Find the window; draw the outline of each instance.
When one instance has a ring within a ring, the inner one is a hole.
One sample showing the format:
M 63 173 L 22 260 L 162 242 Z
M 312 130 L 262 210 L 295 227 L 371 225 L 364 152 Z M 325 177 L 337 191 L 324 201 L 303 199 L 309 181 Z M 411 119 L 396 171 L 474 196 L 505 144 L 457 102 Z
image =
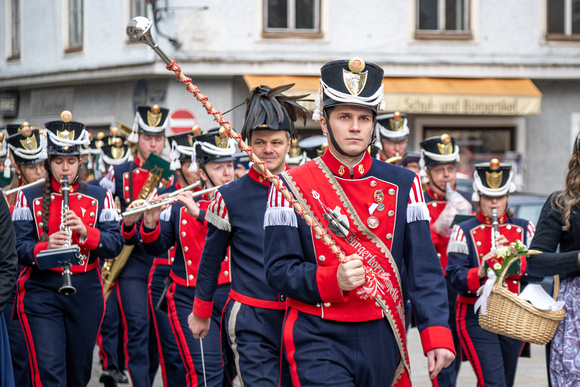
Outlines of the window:
M 131 0 L 131 18 L 138 16 L 147 16 L 146 1 L 147 0 Z
M 547 28 L 547 40 L 580 40 L 580 0 L 547 0 Z
M 263 37 L 321 37 L 320 20 L 320 0 L 264 0 L 264 22 Z
M 9 37 L 10 35 L 10 53 L 8 57 L 9 60 L 19 59 L 21 51 L 21 17 L 20 0 L 11 0 L 9 4 L 10 8 L 10 12 L 11 18 L 8 22 L 10 26 Z
M 416 29 L 415 37 L 419 39 L 472 39 L 470 28 L 469 21 L 470 4 L 469 0 L 417 0 Z
M 68 35 L 69 42 L 67 52 L 78 51 L 82 50 L 84 34 L 83 14 L 84 14 L 83 0 L 69 0 L 68 26 L 69 36 Z

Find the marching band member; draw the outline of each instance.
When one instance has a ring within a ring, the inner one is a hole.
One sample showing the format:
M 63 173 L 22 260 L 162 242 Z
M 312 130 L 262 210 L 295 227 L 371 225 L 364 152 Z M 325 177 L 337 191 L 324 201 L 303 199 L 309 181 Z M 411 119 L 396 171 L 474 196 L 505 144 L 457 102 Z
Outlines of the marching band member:
M 448 248 L 447 277 L 452 286 L 458 291 L 456 313 L 456 324 L 462 350 L 471 364 L 478 381 L 478 386 L 513 386 L 518 358 L 523 347 L 524 342 L 486 331 L 479 326 L 478 313 L 474 311 L 474 305 L 477 299 L 476 293 L 487 277 L 486 261 L 496 255 L 492 249 L 493 241 L 493 211 L 497 211 L 498 232 L 495 239 L 495 245 L 501 247 L 518 240 L 529 246 L 535 231 L 532 221 L 515 218 L 508 208 L 508 198 L 512 184 L 511 166 L 502 164 L 495 158 L 488 163 L 477 164 L 474 178 L 475 202 L 479 196 L 480 209 L 476 217 L 454 226 Z M 520 281 L 526 273 L 526 261 L 523 257 L 519 274 L 511 274 L 505 280 L 507 288 L 518 295 L 521 288 Z
M 150 325 L 148 309 L 148 278 L 154 257 L 144 250 L 137 237 L 139 215 L 123 219 L 121 230 L 127 245 L 135 245 L 117 281 L 115 288 L 120 308 L 125 337 L 124 337 L 126 364 L 132 382 L 135 387 L 149 387 L 153 382 L 158 365 L 158 359 L 154 330 Z M 168 125 L 169 110 L 153 104 L 153 106 L 138 106 L 132 132 L 127 141 L 137 144 L 137 153 L 133 161 L 128 161 L 120 165 L 113 165 L 101 182 L 101 186 L 110 189 L 120 200 L 122 213 L 129 204 L 138 198 L 143 189 L 156 189 L 145 185 L 151 172 L 142 168 L 151 153 L 161 156 L 166 142 L 165 131 Z M 116 374 L 113 367 L 110 378 L 114 381 Z
M 32 127 L 27 121 L 20 124 L 11 124 L 7 125 L 7 147 L 14 163 L 14 167 L 15 173 L 10 184 L 5 189 L 10 190 L 27 184 L 34 183 L 45 176 L 44 161 L 47 157 L 45 146 L 45 135 L 41 133 L 38 127 Z M 12 212 L 14 206 L 17 192 L 7 196 L 7 201 Z
M 208 232 L 198 271 L 193 312 L 187 320 L 195 338 L 206 337 L 210 328 L 214 300 L 221 270 L 221 263 L 230 247 L 232 281 L 229 301 L 224 310 L 223 321 L 240 385 L 252 386 L 263 385 L 291 385 L 287 369 L 280 361 L 282 326 L 286 305 L 284 296 L 272 290 L 266 282 L 264 274 L 264 236 L 263 223 L 269 184 L 253 165 L 247 174 L 219 189 L 207 210 Z M 291 138 L 295 136 L 294 120 L 306 117 L 306 110 L 294 101 L 302 97 L 288 97 L 283 94 L 291 86 L 287 85 L 271 89 L 265 86 L 255 88 L 246 101 L 246 110 L 241 136 L 247 139 L 255 154 L 274 175 L 286 169 L 285 156 L 289 149 Z
M 120 234 L 118 216 L 111 193 L 99 187 L 91 186 L 79 180 L 80 170 L 80 146 L 88 142 L 88 136 L 83 124 L 71 121 L 70 112 L 66 111 L 61 114 L 61 120 L 45 123 L 48 137 L 48 159 L 45 163 L 47 177 L 44 185 L 24 189 L 18 193 L 13 214 L 14 228 L 18 236 L 17 247 L 20 265 L 25 266 L 18 281 L 17 308 L 19 318 L 27 343 L 32 385 L 73 386 L 84 386 L 90 381 L 93 351 L 104 310 L 104 301 L 98 266 L 98 257 L 114 257 L 122 250 L 123 238 Z M 80 260 L 74 263 L 70 270 L 76 294 L 65 295 L 58 293 L 65 277 L 60 266 L 41 271 L 38 266 L 46 263 L 37 254 L 71 245 L 78 245 L 80 249 Z M 70 183 L 69 188 L 62 183 L 64 178 Z M 66 194 L 67 187 L 69 202 L 67 211 Z
M 117 295 L 113 290 L 106 301 L 105 315 L 102 322 L 98 338 L 99 354 L 103 369 L 99 381 L 107 387 L 116 387 L 115 381 L 128 384 L 129 380 L 125 373 L 123 332 Z M 111 166 L 118 166 L 133 160 L 130 148 L 118 128 L 112 127 L 107 137 L 101 132 L 97 134 L 97 138 L 91 141 L 91 150 L 89 162 L 93 164 L 95 176 L 103 176 L 88 183 L 99 185 L 104 176 Z
M 147 247 L 148 251 L 156 257 L 151 268 L 148 281 L 148 292 L 149 306 L 151 318 L 156 335 L 158 352 L 162 374 L 164 386 L 180 386 L 185 385 L 186 377 L 186 371 L 181 359 L 180 352 L 168 316 L 166 308 L 166 283 L 171 271 L 171 266 L 175 256 L 175 246 L 171 246 L 166 249 L 156 252 Z M 177 176 L 176 183 L 158 190 L 158 195 L 168 194 L 197 182 L 199 178 L 198 173 L 188 170 L 191 162 L 191 146 L 188 141 L 193 135 L 186 133 L 167 138 L 171 144 L 170 160 L 172 168 Z M 199 134 L 202 130 L 196 125 L 192 131 Z
M 459 160 L 459 148 L 456 144 L 456 139 L 446 134 L 425 139 L 421 144 L 421 151 L 426 173 L 429 181 L 424 194 L 430 218 L 431 237 L 444 272 L 446 274 L 447 258 L 447 249 L 453 220 L 456 214 L 472 214 L 472 205 L 468 198 L 468 193 L 456 190 L 456 165 Z M 457 294 L 457 290 L 453 288 L 446 277 L 449 312 L 449 326 L 452 332 L 456 353 L 460 352 L 460 346 L 455 325 L 455 305 Z M 439 387 L 450 386 L 455 386 L 461 363 L 459 356 L 450 366 L 442 370 L 437 377 Z M 449 185 L 449 193 L 446 191 Z
M 454 358 L 451 334 L 447 325 L 447 307 L 443 274 L 429 237 L 428 216 L 418 176 L 410 171 L 372 158 L 367 150 L 373 139 L 377 111 L 383 100 L 383 69 L 359 58 L 328 62 L 321 69 L 320 89 L 314 117 L 319 118 L 322 130 L 330 140 L 328 150 L 323 156 L 282 174 L 284 183 L 309 214 L 331 230 L 333 239 L 347 257 L 342 264 L 326 244 L 321 240 L 275 188 L 271 187 L 265 219 L 264 259 L 266 277 L 271 288 L 289 298 L 283 333 L 283 347 L 294 385 L 323 386 L 351 386 L 410 385 L 409 358 L 406 346 L 403 275 L 407 277 L 408 293 L 418 314 L 416 319 L 432 378 Z M 365 283 L 365 269 L 376 272 L 377 287 L 386 306 L 383 310 L 362 287 Z M 339 219 L 330 224 L 325 219 Z
M 376 128 L 380 142 L 376 145 L 380 148 L 379 158 L 384 161 L 395 164 L 401 159 L 406 150 L 409 135 L 410 131 L 407 123 L 407 119 L 406 115 L 399 112 L 395 112 L 391 114 L 385 114 L 377 116 L 376 121 Z
M 188 317 L 193 308 L 199 264 L 207 232 L 205 213 L 214 193 L 206 194 L 197 202 L 192 199 L 191 192 L 183 192 L 176 197 L 179 202 L 172 205 L 162 215 L 162 220 L 158 221 L 160 210 L 151 210 L 146 213 L 141 228 L 141 235 L 146 247 L 155 252 L 161 252 L 177 243 L 170 274 L 172 282 L 167 291 L 167 308 L 174 335 L 179 347 L 182 363 L 187 371 L 186 386 L 206 385 L 213 386 L 231 385 L 231 374 L 224 374 L 221 360 L 220 325 L 222 312 L 229 295 L 231 278 L 229 257 L 224 256 L 215 294 L 210 329 L 207 336 L 203 340 L 203 354 L 201 341 L 194 339 L 188 327 Z M 177 147 L 185 159 L 180 160 L 181 171 L 190 167 L 194 157 L 204 189 L 223 185 L 232 181 L 234 173 L 233 163 L 234 143 L 226 138 L 225 142 L 215 141 L 219 136 L 217 131 L 211 132 L 193 137 L 189 134 L 176 136 L 175 141 L 182 143 Z

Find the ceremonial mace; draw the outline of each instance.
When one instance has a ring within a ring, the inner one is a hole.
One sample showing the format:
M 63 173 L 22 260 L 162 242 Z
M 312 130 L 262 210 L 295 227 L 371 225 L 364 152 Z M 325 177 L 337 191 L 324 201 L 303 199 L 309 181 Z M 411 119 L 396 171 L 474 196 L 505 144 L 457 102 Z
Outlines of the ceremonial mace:
M 337 257 L 342 263 L 346 262 L 346 257 L 343 251 L 336 244 L 328 234 L 302 207 L 282 183 L 279 177 L 272 174 L 265 165 L 254 153 L 252 148 L 244 142 L 240 134 L 235 132 L 228 121 L 224 120 L 222 114 L 214 108 L 212 104 L 208 102 L 208 97 L 203 95 L 197 87 L 191 83 L 192 80 L 183 74 L 179 65 L 169 59 L 154 40 L 151 33 L 152 22 L 147 18 L 139 16 L 132 19 L 128 24 L 126 30 L 128 38 L 132 43 L 138 41 L 150 46 L 166 64 L 166 68 L 175 73 L 179 81 L 185 83 L 187 90 L 193 94 L 197 100 L 201 102 L 208 114 L 213 116 L 215 121 L 220 125 L 219 135 L 226 135 L 236 141 L 240 149 L 248 154 L 264 178 L 268 179 L 303 218 L 306 222 Z M 365 265 L 365 276 L 366 282 L 363 286 L 364 291 L 374 298 L 376 303 L 387 313 L 387 308 L 379 293 L 379 279 L 371 268 Z

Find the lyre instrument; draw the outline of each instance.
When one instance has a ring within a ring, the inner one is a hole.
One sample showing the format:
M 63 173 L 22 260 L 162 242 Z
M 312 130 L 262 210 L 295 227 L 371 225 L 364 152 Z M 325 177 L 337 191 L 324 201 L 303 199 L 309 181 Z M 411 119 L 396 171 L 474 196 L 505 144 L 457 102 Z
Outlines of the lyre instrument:
M 109 260 L 101 269 L 101 277 L 103 285 L 103 291 L 106 300 L 110 293 L 112 285 L 115 283 L 119 276 L 134 248 L 134 245 L 124 245 L 124 246 L 120 254 L 112 260 Z M 128 207 L 128 209 L 142 204 L 159 185 L 162 182 L 164 170 L 163 168 L 158 168 L 154 171 L 150 170 L 147 178 L 137 197 Z M 161 159 L 152 152 L 147 161 L 156 158 Z M 167 168 L 169 171 L 169 164 L 167 161 Z M 148 166 L 148 161 L 144 164 Z

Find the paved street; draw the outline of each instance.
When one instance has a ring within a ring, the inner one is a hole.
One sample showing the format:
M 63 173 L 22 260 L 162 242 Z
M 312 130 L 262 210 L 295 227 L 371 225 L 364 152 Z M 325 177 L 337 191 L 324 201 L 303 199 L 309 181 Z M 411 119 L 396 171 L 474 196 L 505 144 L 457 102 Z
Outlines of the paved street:
M 543 346 L 532 345 L 532 358 L 520 358 L 515 382 L 515 386 L 520 387 L 543 387 L 547 386 L 547 381 L 544 350 Z M 422 352 L 419 335 L 417 329 L 411 329 L 408 338 L 410 356 L 411 360 L 412 380 L 414 386 L 430 386 L 427 369 L 427 362 Z M 463 362 L 459 375 L 457 387 L 472 387 L 476 385 L 476 379 L 472 369 L 468 362 Z M 103 385 L 98 382 L 101 372 L 98 360 L 97 351 L 95 351 L 93 373 L 89 387 L 98 387 Z M 163 387 L 162 379 L 158 371 L 155 382 L 153 387 Z M 131 386 L 129 385 L 119 385 L 122 386 Z

